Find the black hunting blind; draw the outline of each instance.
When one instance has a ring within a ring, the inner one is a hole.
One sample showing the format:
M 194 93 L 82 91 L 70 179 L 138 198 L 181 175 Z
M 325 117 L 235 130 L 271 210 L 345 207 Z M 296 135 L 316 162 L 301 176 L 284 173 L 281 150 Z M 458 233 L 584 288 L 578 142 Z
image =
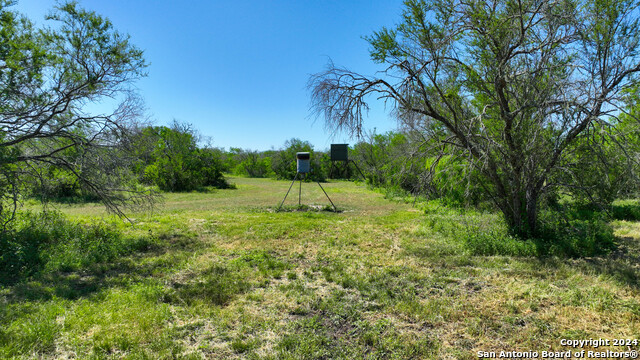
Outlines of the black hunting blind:
M 365 177 L 357 165 L 355 161 L 349 160 L 348 155 L 348 144 L 331 144 L 330 155 L 331 165 L 329 173 L 329 178 L 333 178 L 334 173 L 334 169 L 338 171 L 338 175 L 344 178 L 350 178 L 350 170 L 349 166 L 352 162 L 364 180 Z M 342 164 L 341 166 L 338 164 Z
M 331 144 L 331 161 L 348 161 L 348 144 Z
M 295 176 L 287 192 L 278 209 L 279 211 L 284 203 L 295 181 L 299 179 L 300 183 L 299 192 L 299 207 L 301 204 L 301 187 L 303 178 L 306 177 L 307 173 L 311 172 L 310 161 L 310 152 L 297 152 L 296 155 L 297 167 L 297 171 Z M 327 198 L 330 202 L 335 212 L 337 210 L 335 206 L 324 189 L 318 181 L 317 184 L 322 190 Z

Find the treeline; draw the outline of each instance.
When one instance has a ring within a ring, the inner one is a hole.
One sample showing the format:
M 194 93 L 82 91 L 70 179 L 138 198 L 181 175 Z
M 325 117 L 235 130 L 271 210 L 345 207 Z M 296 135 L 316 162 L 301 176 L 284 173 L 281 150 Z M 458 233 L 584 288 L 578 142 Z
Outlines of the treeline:
M 328 178 L 330 169 L 330 161 L 328 153 L 314 150 L 313 145 L 308 142 L 295 138 L 286 141 L 282 148 L 278 150 L 256 151 L 248 149 L 232 148 L 228 152 L 223 152 L 224 160 L 224 170 L 229 173 L 236 175 L 261 178 L 271 178 L 285 180 L 292 180 L 295 176 L 297 171 L 296 152 L 307 152 L 311 153 L 310 162 L 311 168 L 311 172 L 304 177 L 308 180 L 317 181 L 324 181 Z
M 341 162 L 334 169 L 332 178 L 358 179 L 364 180 L 371 186 L 382 188 L 389 192 L 419 197 L 429 200 L 438 200 L 447 205 L 465 207 L 469 206 L 488 208 L 493 207 L 487 187 L 491 186 L 481 173 L 464 157 L 425 139 L 420 133 L 408 131 L 393 131 L 381 134 L 370 133 L 366 138 L 350 147 L 349 159 L 354 160 L 365 178 L 350 164 L 346 169 Z M 640 194 L 638 183 L 639 164 L 620 150 L 620 144 L 610 140 L 609 128 L 596 129 L 569 148 L 571 165 L 580 169 L 559 174 L 553 182 L 574 183 L 572 187 L 560 188 L 546 196 L 541 209 L 557 208 L 562 199 L 569 199 L 572 204 L 607 212 L 614 200 L 626 198 L 637 198 Z M 232 148 L 228 151 L 217 150 L 223 159 L 223 171 L 231 174 L 252 177 L 269 177 L 279 179 L 293 179 L 296 172 L 295 153 L 301 151 L 311 152 L 311 179 L 321 181 L 329 178 L 331 171 L 330 153 L 323 151 L 315 151 L 310 143 L 297 139 L 290 139 L 281 150 L 255 151 Z M 623 130 L 628 135 L 624 140 L 628 150 L 640 154 L 640 137 L 634 135 L 637 131 L 632 117 L 621 117 L 616 130 Z M 593 142 L 601 144 L 597 152 L 590 146 Z
M 118 171 L 120 179 L 125 178 L 139 187 L 148 187 L 170 192 L 202 190 L 208 187 L 227 188 L 231 186 L 223 174 L 261 178 L 292 180 L 296 173 L 295 153 L 300 152 L 311 152 L 311 171 L 305 178 L 311 181 L 325 181 L 330 177 L 364 181 L 373 186 L 399 193 L 431 199 L 437 199 L 452 206 L 491 206 L 486 189 L 487 181 L 464 157 L 447 153 L 447 149 L 435 146 L 416 133 L 399 131 L 380 134 L 371 134 L 349 148 L 349 158 L 355 161 L 362 174 L 352 164 L 336 163 L 332 171 L 329 151 L 316 151 L 311 143 L 295 138 L 286 141 L 280 149 L 261 151 L 237 148 L 223 149 L 204 144 L 198 132 L 188 124 L 175 122 L 169 126 L 145 126 L 132 129 L 116 150 L 110 149 L 109 156 L 129 160 L 121 162 L 127 166 L 110 169 L 96 169 L 101 163 L 90 164 L 75 147 L 65 151 L 64 157 L 83 163 L 82 171 L 97 173 L 101 170 Z M 638 196 L 637 180 L 638 166 L 618 150 L 618 144 L 608 142 L 595 154 L 587 142 L 604 142 L 604 131 L 594 131 L 592 137 L 579 142 L 571 149 L 573 162 L 585 170 L 579 174 L 567 173 L 554 180 L 577 183 L 570 191 L 556 192 L 546 198 L 544 206 L 556 204 L 561 197 L 569 196 L 573 201 L 603 209 L 615 199 Z M 33 197 L 61 199 L 90 199 L 95 196 L 82 182 L 83 176 L 77 176 L 77 170 L 49 164 L 40 169 L 27 183 Z M 634 124 L 621 122 L 618 127 L 630 127 Z M 640 149 L 640 142 L 635 148 Z
M 370 184 L 430 199 L 437 199 L 449 205 L 460 206 L 485 206 L 492 207 L 489 190 L 492 186 L 484 174 L 480 173 L 473 162 L 468 161 L 463 154 L 457 154 L 446 147 L 424 138 L 419 132 L 389 132 L 384 134 L 374 134 L 369 136 L 367 141 L 356 143 L 350 156 L 360 165 Z M 615 199 L 637 198 L 640 194 L 639 180 L 640 164 L 637 160 L 640 154 L 640 139 L 635 119 L 630 116 L 621 116 L 615 128 L 596 125 L 592 131 L 567 149 L 568 156 L 567 165 L 573 168 L 555 175 L 549 182 L 572 185 L 565 187 L 556 187 L 543 198 L 540 209 L 556 208 L 562 199 L 599 211 L 607 211 Z M 624 136 L 611 136 L 614 131 L 624 133 Z M 591 145 L 597 142 L 598 148 Z M 624 150 L 620 145 L 624 141 Z
M 402 192 L 431 200 L 436 199 L 453 206 L 492 206 L 489 191 L 490 183 L 465 156 L 427 139 L 419 133 L 408 131 L 369 135 L 367 139 L 354 145 L 349 157 L 356 161 L 366 176 L 368 183 L 391 191 Z M 622 116 L 616 127 L 616 131 L 624 132 L 625 136 L 618 136 L 616 140 L 625 142 L 626 153 L 621 150 L 621 144 L 612 140 L 610 128 L 598 126 L 587 137 L 583 137 L 566 151 L 571 154 L 567 161 L 576 169 L 560 173 L 551 180 L 555 183 L 573 184 L 565 188 L 557 187 L 543 199 L 542 208 L 556 206 L 561 199 L 570 199 L 572 203 L 588 206 L 598 210 L 605 210 L 617 199 L 640 197 L 639 179 L 640 165 L 636 160 L 640 152 L 640 140 L 634 118 Z M 599 143 L 599 147 L 594 147 L 591 143 Z
M 417 177 L 408 173 L 400 164 L 404 163 L 407 159 L 404 155 L 404 145 L 408 145 L 405 135 L 401 133 L 390 132 L 383 135 L 376 135 L 372 137 L 372 141 L 361 141 L 349 149 L 349 158 L 355 160 L 361 170 L 367 170 L 362 173 L 358 172 L 354 165 L 337 162 L 332 165 L 329 151 L 317 151 L 309 142 L 294 138 L 287 140 L 281 148 L 277 150 L 257 151 L 232 147 L 229 151 L 219 150 L 224 158 L 223 171 L 234 175 L 261 178 L 272 178 L 282 180 L 292 180 L 296 174 L 297 165 L 295 156 L 297 152 L 311 152 L 310 163 L 311 172 L 305 175 L 305 179 L 313 181 L 325 181 L 331 177 L 335 179 L 365 180 L 373 186 L 390 187 L 395 187 L 398 181 L 407 189 L 413 188 L 413 182 Z M 397 155 L 392 155 L 389 151 Z
M 292 180 L 295 176 L 297 167 L 295 157 L 296 152 L 311 152 L 311 172 L 305 176 L 307 180 L 324 181 L 328 178 L 331 164 L 328 153 L 314 150 L 309 142 L 294 138 L 287 141 L 280 150 L 257 151 L 234 148 L 227 150 L 214 147 L 207 143 L 190 124 L 175 121 L 169 126 L 138 125 L 120 134 L 117 146 L 106 149 L 100 154 L 83 152 L 81 148 L 73 147 L 60 152 L 59 156 L 80 166 L 76 168 L 61 166 L 56 163 L 45 163 L 39 166 L 37 171 L 25 181 L 26 193 L 31 197 L 47 200 L 70 201 L 100 200 L 97 189 L 82 181 L 85 177 L 99 178 L 101 173 L 109 173 L 111 177 L 117 173 L 119 179 L 134 188 L 175 192 L 205 190 L 209 188 L 228 188 L 234 186 L 227 181 L 224 174 L 253 177 Z M 111 166 L 106 167 L 105 161 L 95 161 L 111 158 Z M 343 176 L 350 177 L 352 172 L 346 172 Z
M 434 152 L 430 152 L 410 133 L 398 131 L 392 131 L 382 134 L 371 134 L 349 148 L 349 158 L 357 164 L 337 162 L 332 167 L 329 151 L 316 151 L 309 142 L 294 138 L 287 141 L 280 150 L 257 151 L 248 149 L 232 148 L 227 151 L 216 149 L 223 160 L 223 172 L 240 176 L 289 180 L 293 179 L 296 173 L 295 153 L 300 152 L 311 152 L 311 173 L 307 175 L 307 180 L 324 181 L 330 178 L 366 181 L 369 185 L 397 193 L 442 199 L 450 203 L 460 205 L 470 203 L 479 204 L 481 189 L 471 185 L 473 179 L 468 177 L 467 167 L 461 160 L 448 156 L 439 156 Z

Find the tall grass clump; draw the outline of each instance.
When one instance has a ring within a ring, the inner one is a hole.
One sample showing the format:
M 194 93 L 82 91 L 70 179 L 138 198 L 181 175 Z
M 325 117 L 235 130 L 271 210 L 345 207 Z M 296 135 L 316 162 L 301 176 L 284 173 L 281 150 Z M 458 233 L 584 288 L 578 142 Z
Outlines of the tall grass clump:
M 466 208 L 451 205 L 445 201 L 438 199 L 424 202 L 418 205 L 424 211 L 426 219 L 425 224 L 446 238 L 460 244 L 464 252 L 471 255 L 484 256 L 534 256 L 538 255 L 536 243 L 531 240 L 524 240 L 510 234 L 506 225 L 498 214 L 478 210 L 470 207 Z
M 537 247 L 534 241 L 528 239 L 526 240 L 520 239 L 512 235 L 493 229 L 482 231 L 473 230 L 469 229 L 463 238 L 464 246 L 474 255 L 478 255 L 491 256 L 495 255 L 512 256 L 534 256 L 538 255 Z
M 618 220 L 636 221 L 640 220 L 640 200 L 618 200 L 613 202 L 611 206 L 611 215 L 613 219 Z
M 534 256 L 556 256 L 564 258 L 573 258 L 603 255 L 615 248 L 615 238 L 611 226 L 603 219 L 596 216 L 588 219 L 570 219 L 564 218 L 553 212 L 547 212 L 541 222 L 540 231 L 532 238 L 524 239 L 509 233 L 504 225 L 496 224 L 483 228 L 477 227 L 468 227 L 462 237 L 465 247 L 474 255 Z
M 565 258 L 590 257 L 606 254 L 615 248 L 615 238 L 612 227 L 607 222 L 612 218 L 609 214 L 589 208 L 583 208 L 573 205 L 561 212 L 550 210 L 541 211 L 539 230 L 535 236 L 528 238 L 522 238 L 510 232 L 505 222 L 497 213 L 483 212 L 470 208 L 452 207 L 443 201 L 433 200 L 420 204 L 426 215 L 426 225 L 443 235 L 460 243 L 470 255 L 487 256 L 537 256 L 541 257 L 554 256 Z M 621 204 L 616 211 L 632 216 L 636 208 L 630 204 L 625 209 Z
M 125 237 L 118 228 L 103 222 L 84 224 L 68 220 L 60 212 L 48 211 L 39 213 L 26 212 L 19 214 L 11 227 L 0 234 L 0 277 L 9 281 L 41 272 L 71 271 L 86 267 L 94 263 L 111 261 L 124 254 L 147 248 L 152 240 L 143 237 L 134 239 Z
M 547 212 L 542 214 L 541 229 L 536 240 L 539 250 L 542 255 L 549 255 L 567 257 L 588 257 L 606 254 L 615 248 L 615 238 L 612 227 L 607 223 L 608 217 L 606 214 L 595 212 L 590 216 L 586 218 L 573 218 L 565 216 L 564 217 L 554 212 Z

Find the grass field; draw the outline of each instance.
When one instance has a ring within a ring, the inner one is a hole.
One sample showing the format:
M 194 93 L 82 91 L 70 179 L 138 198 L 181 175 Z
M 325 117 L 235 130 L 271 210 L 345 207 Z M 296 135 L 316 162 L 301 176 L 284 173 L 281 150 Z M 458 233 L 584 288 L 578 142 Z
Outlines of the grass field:
M 341 211 L 296 211 L 298 184 L 291 191 L 285 212 L 274 212 L 290 183 L 266 179 L 231 178 L 237 189 L 198 193 L 168 194 L 153 214 L 132 214 L 134 227 L 108 217 L 98 204 L 61 205 L 59 210 L 81 223 L 104 222 L 124 232 L 126 240 L 145 241 L 132 252 L 111 261 L 41 272 L 0 288 L 0 358 L 191 359 L 335 359 L 477 359 L 477 351 L 557 351 L 578 350 L 560 344 L 561 339 L 640 339 L 640 222 L 616 221 L 614 225 L 619 248 L 607 258 L 570 259 L 471 255 L 460 238 L 460 227 L 501 221 L 496 214 L 462 213 L 446 209 L 419 210 L 408 204 L 387 200 L 380 194 L 348 181 L 322 184 Z M 315 182 L 302 185 L 302 204 L 324 206 L 329 204 Z M 604 346 L 597 350 L 628 350 L 619 346 Z

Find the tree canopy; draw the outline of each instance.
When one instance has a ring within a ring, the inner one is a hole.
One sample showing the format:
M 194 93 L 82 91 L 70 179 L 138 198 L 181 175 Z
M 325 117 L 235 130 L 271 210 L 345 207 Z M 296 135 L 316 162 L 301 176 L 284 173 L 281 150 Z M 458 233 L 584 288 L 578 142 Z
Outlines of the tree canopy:
M 484 178 L 480 185 L 502 212 L 509 226 L 515 233 L 525 236 L 535 235 L 540 201 L 546 196 L 561 189 L 587 188 L 578 181 L 586 169 L 577 158 L 578 148 L 600 149 L 603 137 L 615 138 L 618 119 L 624 105 L 624 93 L 636 86 L 640 69 L 638 19 L 640 19 L 638 1 L 580 0 L 546 1 L 542 0 L 408 0 L 400 23 L 392 28 L 383 28 L 367 38 L 372 60 L 386 67 L 378 76 L 367 76 L 330 64 L 327 70 L 310 78 L 313 106 L 329 127 L 361 135 L 367 103 L 373 96 L 391 103 L 402 126 L 422 134 L 424 142 L 441 154 L 461 157 Z
M 63 169 L 73 176 L 85 190 L 100 198 L 110 210 L 119 212 L 122 205 L 134 203 L 141 204 L 148 198 L 125 183 L 125 155 L 117 151 L 130 127 L 142 114 L 143 108 L 140 100 L 131 87 L 132 82 L 145 75 L 146 64 L 142 51 L 130 43 L 129 37 L 116 31 L 109 20 L 79 7 L 74 1 L 60 4 L 46 17 L 50 26 L 38 28 L 25 16 L 11 10 L 14 1 L 0 0 L 0 173 L 1 215 L 11 218 L 10 204 L 16 205 L 25 177 L 41 179 L 44 169 L 51 167 Z M 119 102 L 112 111 L 107 113 L 89 112 L 90 106 L 106 100 Z

